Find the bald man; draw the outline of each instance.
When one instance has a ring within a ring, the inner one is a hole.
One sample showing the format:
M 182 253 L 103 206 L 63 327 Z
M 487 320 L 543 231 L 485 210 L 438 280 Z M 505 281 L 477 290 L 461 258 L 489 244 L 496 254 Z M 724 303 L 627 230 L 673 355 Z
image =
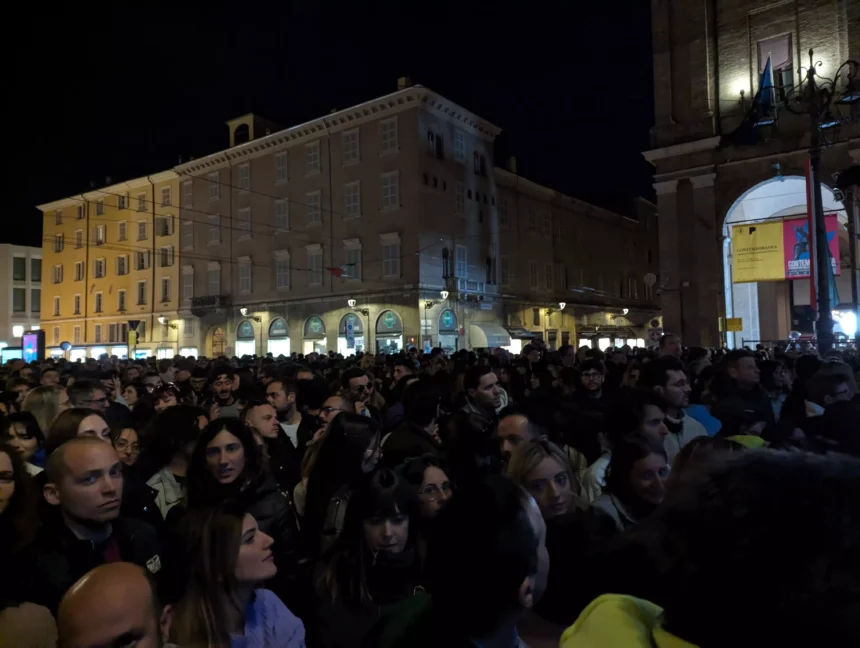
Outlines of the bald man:
M 86 574 L 71 587 L 60 603 L 58 618 L 59 645 L 65 648 L 101 648 L 133 645 L 137 648 L 165 648 L 169 646 L 164 641 L 169 629 L 169 608 L 162 609 L 152 583 L 144 569 L 131 563 L 120 562 L 97 567 Z
M 64 594 L 80 577 L 101 564 L 128 561 L 144 566 L 154 575 L 161 570 L 161 545 L 154 529 L 140 520 L 120 516 L 123 487 L 122 465 L 111 445 L 92 437 L 77 437 L 64 443 L 49 456 L 45 472 L 47 476 L 42 495 L 51 507 L 35 542 L 27 551 L 27 572 L 30 577 L 24 587 L 28 595 L 22 599 L 46 606 L 54 614 Z

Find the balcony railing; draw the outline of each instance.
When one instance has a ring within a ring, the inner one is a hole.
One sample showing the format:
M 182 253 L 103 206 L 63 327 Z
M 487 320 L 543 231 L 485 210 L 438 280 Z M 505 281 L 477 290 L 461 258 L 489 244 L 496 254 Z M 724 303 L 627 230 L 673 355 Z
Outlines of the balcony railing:
M 191 311 L 193 315 L 200 317 L 213 310 L 229 307 L 231 303 L 230 295 L 208 295 L 206 296 L 193 297 L 191 300 Z

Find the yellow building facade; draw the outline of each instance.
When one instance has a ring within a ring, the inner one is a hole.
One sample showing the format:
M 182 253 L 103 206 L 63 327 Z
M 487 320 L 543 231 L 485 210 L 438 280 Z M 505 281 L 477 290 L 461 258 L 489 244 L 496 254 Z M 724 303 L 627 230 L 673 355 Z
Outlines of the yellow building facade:
M 178 210 L 180 186 L 176 172 L 168 171 L 123 182 L 38 206 L 43 213 L 43 280 L 41 325 L 46 334 L 46 350 L 53 356 L 63 355 L 62 344 L 67 341 L 72 347 L 64 354 L 70 358 L 96 357 L 101 354 L 172 357 L 178 351 L 176 326 L 179 286 L 179 243 Z M 137 323 L 138 342 L 128 348 L 129 323 Z

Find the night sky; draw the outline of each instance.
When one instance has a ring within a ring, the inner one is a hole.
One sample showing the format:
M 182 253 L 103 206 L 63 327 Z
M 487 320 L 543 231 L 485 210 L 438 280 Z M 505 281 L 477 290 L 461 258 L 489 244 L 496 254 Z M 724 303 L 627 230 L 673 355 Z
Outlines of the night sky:
M 287 127 L 395 90 L 398 76 L 408 76 L 504 129 L 496 145 L 496 164 L 503 166 L 509 154 L 517 157 L 519 174 L 576 196 L 600 202 L 651 194 L 650 168 L 641 157 L 653 119 L 649 3 L 618 0 L 549 4 L 518 2 L 515 9 L 496 9 L 497 3 L 452 2 L 417 3 L 285 2 L 276 9 L 254 2 L 190 5 L 148 3 L 140 10 L 118 7 L 99 13 L 78 2 L 59 14 L 35 3 L 29 20 L 15 22 L 15 45 L 6 42 L 7 154 L 17 177 L 7 179 L 9 196 L 0 241 L 41 245 L 41 221 L 36 205 L 95 187 L 170 168 L 181 158 L 198 157 L 227 147 L 226 120 L 252 111 Z

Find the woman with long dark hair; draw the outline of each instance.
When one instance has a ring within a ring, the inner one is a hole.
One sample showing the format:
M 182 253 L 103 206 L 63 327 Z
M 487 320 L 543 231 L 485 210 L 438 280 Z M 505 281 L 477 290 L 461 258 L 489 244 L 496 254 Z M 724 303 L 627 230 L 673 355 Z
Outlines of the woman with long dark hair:
M 42 468 L 36 466 L 33 462 L 34 457 L 44 448 L 44 437 L 36 419 L 31 412 L 14 412 L 4 418 L 0 432 L 0 442 L 7 443 L 16 450 L 24 463 L 25 468 L 29 475 L 34 475 L 42 472 Z
M 230 500 L 212 509 L 188 511 L 178 529 L 183 540 L 187 579 L 182 597 L 173 607 L 170 640 L 181 646 L 252 646 L 256 648 L 304 648 L 304 626 L 272 591 L 260 588 L 261 584 L 273 578 L 277 572 L 277 564 L 272 549 L 273 539 L 261 529 L 255 519 L 241 502 Z
M 304 529 L 310 555 L 317 556 L 323 553 L 333 545 L 343 527 L 346 510 L 351 493 L 364 475 L 373 471 L 379 459 L 381 439 L 379 427 L 371 418 L 343 411 L 335 417 L 321 446 L 308 480 Z
M 347 508 L 344 528 L 331 550 L 319 560 L 315 575 L 316 591 L 320 600 L 316 610 L 316 621 L 311 629 L 321 646 L 336 646 L 340 648 L 359 647 L 378 618 L 381 607 L 393 604 L 410 596 L 418 590 L 421 582 L 420 569 L 410 531 L 413 517 L 412 494 L 408 484 L 392 470 L 382 469 L 366 478 L 356 489 Z

